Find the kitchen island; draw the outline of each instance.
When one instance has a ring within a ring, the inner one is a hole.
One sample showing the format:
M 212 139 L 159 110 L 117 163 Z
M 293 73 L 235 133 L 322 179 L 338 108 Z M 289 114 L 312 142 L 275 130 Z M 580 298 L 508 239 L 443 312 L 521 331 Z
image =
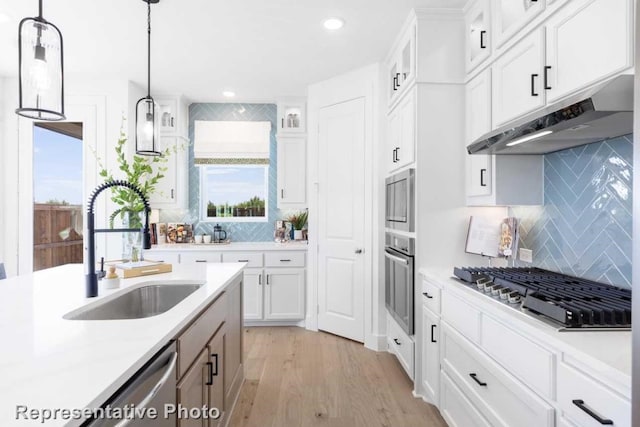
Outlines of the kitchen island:
M 0 426 L 41 425 L 41 420 L 16 420 L 17 406 L 41 410 L 98 408 L 170 341 L 178 339 L 178 360 L 179 374 L 184 374 L 191 361 L 180 355 L 180 338 L 191 332 L 195 320 L 204 312 L 210 311 L 224 301 L 224 314 L 217 315 L 226 329 L 226 334 L 232 348 L 228 359 L 235 371 L 224 383 L 231 386 L 225 406 L 228 413 L 235 402 L 243 376 L 241 343 L 242 313 L 241 284 L 245 263 L 222 263 L 216 264 L 189 265 L 187 269 L 175 265 L 172 273 L 122 280 L 120 289 L 101 290 L 98 298 L 85 299 L 83 265 L 71 264 L 8 279 L 0 282 L 0 337 L 3 343 L 0 357 Z M 114 298 L 131 288 L 136 288 L 149 282 L 199 282 L 203 285 L 171 309 L 156 316 L 139 319 L 111 320 L 65 320 L 63 316 L 85 306 L 92 306 Z M 57 420 L 48 420 L 45 425 L 80 425 L 83 420 Z M 217 331 L 210 330 L 207 340 Z

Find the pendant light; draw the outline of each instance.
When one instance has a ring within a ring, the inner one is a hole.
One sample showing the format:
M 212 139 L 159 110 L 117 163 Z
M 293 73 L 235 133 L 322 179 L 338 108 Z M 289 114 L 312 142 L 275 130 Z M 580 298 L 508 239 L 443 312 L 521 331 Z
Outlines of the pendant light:
M 148 50 L 147 76 L 148 80 L 147 92 L 147 96 L 140 99 L 136 105 L 136 154 L 148 156 L 160 156 L 159 145 L 159 119 L 158 114 L 159 108 L 151 96 L 150 84 L 151 72 L 151 58 L 150 54 L 151 46 L 151 4 L 159 3 L 159 0 L 141 0 L 147 3 L 148 12 L 147 16 Z
M 61 32 L 55 25 L 44 19 L 43 14 L 42 0 L 39 0 L 39 13 L 37 17 L 22 19 L 19 25 L 19 106 L 16 110 L 17 114 L 28 118 L 51 121 L 65 120 L 64 109 L 63 54 L 63 41 Z

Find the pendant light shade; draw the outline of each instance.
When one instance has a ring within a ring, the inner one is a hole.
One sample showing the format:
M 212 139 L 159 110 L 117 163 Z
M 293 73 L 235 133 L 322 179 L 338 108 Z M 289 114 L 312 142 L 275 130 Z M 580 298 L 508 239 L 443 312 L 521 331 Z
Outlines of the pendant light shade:
M 55 25 L 45 20 L 42 15 L 42 0 L 39 0 L 39 16 L 31 18 L 24 18 L 19 25 L 19 106 L 16 110 L 16 114 L 33 119 L 55 121 L 65 119 L 64 110 L 63 53 L 63 41 L 61 32 Z
M 136 108 L 136 154 L 148 156 L 160 156 L 161 154 L 159 147 L 160 130 L 159 121 L 159 108 L 151 96 L 150 84 L 151 76 L 151 59 L 150 55 L 151 47 L 151 4 L 160 2 L 157 0 L 141 0 L 147 3 L 147 18 L 148 48 L 147 67 L 148 87 L 147 96 L 137 101 Z

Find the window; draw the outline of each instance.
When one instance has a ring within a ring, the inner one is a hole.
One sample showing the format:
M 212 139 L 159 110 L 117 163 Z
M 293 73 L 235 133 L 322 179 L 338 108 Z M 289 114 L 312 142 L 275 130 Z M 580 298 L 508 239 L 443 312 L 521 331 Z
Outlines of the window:
M 200 198 L 201 219 L 205 221 L 220 222 L 266 222 L 268 209 L 268 165 L 201 165 L 200 170 L 201 179 Z

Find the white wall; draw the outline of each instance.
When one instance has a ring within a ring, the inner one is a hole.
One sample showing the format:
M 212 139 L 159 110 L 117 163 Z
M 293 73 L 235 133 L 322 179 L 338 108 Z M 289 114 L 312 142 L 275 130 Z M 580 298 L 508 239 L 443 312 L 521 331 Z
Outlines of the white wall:
M 364 214 L 365 238 L 364 248 L 365 264 L 365 326 L 365 346 L 377 350 L 386 350 L 384 306 L 384 288 L 380 279 L 381 242 L 379 238 L 382 221 L 382 212 L 379 188 L 382 174 L 379 167 L 379 148 L 384 130 L 381 126 L 381 90 L 382 72 L 380 64 L 373 64 L 313 85 L 309 86 L 307 103 L 308 115 L 308 190 L 310 218 L 318 218 L 318 203 L 316 183 L 318 182 L 318 118 L 320 108 L 360 97 L 365 98 L 365 121 L 368 125 L 365 131 L 365 142 L 367 149 L 365 155 L 365 205 L 370 209 Z M 308 329 L 317 330 L 317 296 L 318 292 L 317 251 L 318 238 L 317 221 L 310 221 L 309 240 L 309 263 L 307 287 L 307 315 L 306 324 Z

